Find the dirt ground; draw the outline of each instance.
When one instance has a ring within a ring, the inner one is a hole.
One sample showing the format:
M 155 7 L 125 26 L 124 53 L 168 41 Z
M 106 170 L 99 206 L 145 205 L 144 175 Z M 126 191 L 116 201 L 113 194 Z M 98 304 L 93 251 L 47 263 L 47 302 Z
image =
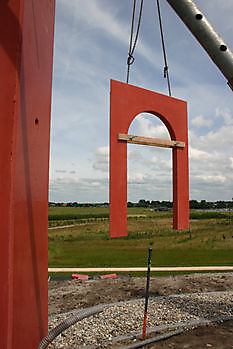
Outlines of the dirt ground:
M 146 279 L 142 277 L 131 277 L 128 275 L 119 276 L 115 279 L 95 279 L 84 281 L 74 281 L 70 280 L 52 281 L 49 282 L 49 315 L 67 312 L 76 309 L 93 306 L 97 304 L 110 303 L 145 297 L 145 289 Z M 233 273 L 220 273 L 218 274 L 200 274 L 178 275 L 162 277 L 151 277 L 150 284 L 150 296 L 166 295 L 186 293 L 216 291 L 233 291 Z M 176 348 L 182 349 L 187 348 L 194 349 L 203 348 L 226 349 L 233 349 L 233 321 L 229 321 L 221 324 L 200 327 L 190 331 L 186 331 L 178 336 L 146 346 L 144 348 Z
M 162 341 L 147 346 L 144 348 L 163 349 L 197 349 L 201 348 L 210 349 L 233 349 L 233 321 L 228 321 L 221 324 L 214 325 L 208 326 L 204 326 L 197 328 L 193 330 L 187 331 L 175 337 Z

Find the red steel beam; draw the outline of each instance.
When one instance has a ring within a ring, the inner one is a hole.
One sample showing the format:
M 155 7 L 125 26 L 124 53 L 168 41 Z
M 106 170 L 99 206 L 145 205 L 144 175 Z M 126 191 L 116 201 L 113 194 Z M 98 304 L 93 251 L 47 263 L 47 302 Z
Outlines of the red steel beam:
M 47 266 L 47 213 L 48 191 L 49 147 L 51 97 L 54 29 L 55 0 L 0 0 L 0 174 L 0 262 L 1 266 L 0 279 L 0 346 L 4 349 L 29 349 L 36 348 L 41 339 L 47 332 Z

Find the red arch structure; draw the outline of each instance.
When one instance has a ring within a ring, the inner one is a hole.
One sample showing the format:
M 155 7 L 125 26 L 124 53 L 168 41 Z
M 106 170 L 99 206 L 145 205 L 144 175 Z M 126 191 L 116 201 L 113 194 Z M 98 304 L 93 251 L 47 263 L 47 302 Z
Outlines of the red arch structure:
M 110 115 L 110 237 L 116 237 L 127 236 L 127 142 L 118 139 L 119 134 L 127 134 L 130 124 L 137 115 L 144 112 L 150 113 L 160 118 L 167 128 L 172 141 L 185 142 L 185 148 L 173 147 L 173 228 L 178 230 L 189 229 L 189 184 L 188 161 L 188 138 L 187 115 L 187 103 L 183 101 L 154 92 L 113 80 L 111 80 Z

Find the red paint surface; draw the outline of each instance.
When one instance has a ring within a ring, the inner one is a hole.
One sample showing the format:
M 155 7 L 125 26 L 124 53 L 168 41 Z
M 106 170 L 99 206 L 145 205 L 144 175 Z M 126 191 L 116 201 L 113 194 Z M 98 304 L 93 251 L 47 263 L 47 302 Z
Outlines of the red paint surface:
M 72 275 L 72 279 L 81 280 L 88 280 L 89 278 L 89 276 L 87 275 L 73 273 Z
M 102 279 L 113 278 L 113 279 L 117 278 L 117 274 L 113 273 L 114 274 L 101 275 L 100 278 Z
M 169 132 L 171 139 L 185 142 L 185 148 L 173 148 L 173 229 L 189 229 L 189 186 L 188 163 L 188 138 L 187 115 L 187 105 L 184 101 L 120 82 L 111 80 L 110 115 L 110 237 L 114 237 L 127 236 L 127 143 L 123 141 L 118 141 L 118 133 L 127 133 L 131 123 L 138 114 L 145 112 L 150 113 L 160 118 L 167 128 Z
M 37 348 L 38 344 L 47 331 L 47 220 L 49 145 L 52 69 L 55 0 L 8 0 L 0 0 L 0 121 L 0 169 L 0 260 L 1 264 L 0 283 L 0 347 L 6 349 L 32 349 Z

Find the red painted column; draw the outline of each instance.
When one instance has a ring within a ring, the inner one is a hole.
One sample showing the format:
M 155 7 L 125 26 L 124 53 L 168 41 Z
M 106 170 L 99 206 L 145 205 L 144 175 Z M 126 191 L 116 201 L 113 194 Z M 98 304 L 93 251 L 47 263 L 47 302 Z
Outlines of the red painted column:
M 110 227 L 111 237 L 127 236 L 127 143 L 122 141 L 118 141 L 119 123 L 123 132 L 127 133 L 127 129 L 120 123 L 118 111 L 117 104 L 117 98 L 111 99 L 111 105 L 110 128 L 110 196 Z
M 189 229 L 189 184 L 188 161 L 188 145 L 186 140 L 186 144 L 185 148 L 174 148 L 173 151 L 173 229 L 181 230 L 185 229 Z
M 48 265 L 47 248 L 48 171 L 49 167 L 49 143 L 52 73 L 54 24 L 55 0 L 0 0 L 0 134 L 0 261 L 1 265 L 0 280 L 0 347 L 4 349 L 36 349 L 41 339 L 47 332 L 47 269 Z

